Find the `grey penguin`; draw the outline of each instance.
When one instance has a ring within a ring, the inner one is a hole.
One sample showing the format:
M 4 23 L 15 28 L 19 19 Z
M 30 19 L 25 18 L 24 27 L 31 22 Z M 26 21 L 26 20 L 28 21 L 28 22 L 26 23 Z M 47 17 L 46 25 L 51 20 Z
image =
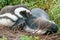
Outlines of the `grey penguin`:
M 49 34 L 56 33 L 58 31 L 58 27 L 55 22 L 51 21 L 50 20 L 49 16 L 46 12 L 39 8 L 33 8 L 31 11 L 32 16 L 31 14 L 30 17 L 26 17 L 27 19 L 25 21 L 25 26 L 24 24 L 25 28 L 24 27 L 25 31 L 34 33 L 43 34 Z

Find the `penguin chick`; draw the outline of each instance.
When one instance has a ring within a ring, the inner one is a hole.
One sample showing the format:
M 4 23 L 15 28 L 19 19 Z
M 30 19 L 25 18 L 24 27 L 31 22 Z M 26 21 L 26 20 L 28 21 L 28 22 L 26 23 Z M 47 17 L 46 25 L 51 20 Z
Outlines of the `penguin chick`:
M 41 34 L 49 34 L 56 33 L 58 30 L 58 28 L 56 24 L 55 23 L 55 22 L 50 21 L 50 19 L 47 13 L 42 10 L 38 8 L 35 8 L 31 10 L 32 15 L 25 20 L 25 25 L 23 26 L 25 26 L 24 30 L 28 32 L 36 33 Z
M 30 11 L 29 8 L 28 10 L 26 6 L 22 5 L 17 5 L 13 6 L 5 6 L 5 7 L 1 9 L 0 14 L 0 25 L 8 26 L 9 27 L 13 27 L 11 26 L 15 27 L 17 26 L 15 25 L 19 26 L 16 24 L 19 18 L 19 20 L 21 20 L 23 21 L 20 21 L 19 25 L 20 24 L 24 23 L 24 20 L 23 15 L 20 14 L 21 10 L 23 13 L 25 10 L 27 15 L 29 13 L 30 15 Z M 13 26 L 14 24 L 15 26 Z
M 28 32 L 40 34 L 49 34 L 56 33 L 58 30 L 58 28 L 56 24 L 49 21 L 42 18 L 41 17 L 37 18 L 31 17 L 33 18 L 29 18 L 29 19 L 25 21 L 24 30 Z

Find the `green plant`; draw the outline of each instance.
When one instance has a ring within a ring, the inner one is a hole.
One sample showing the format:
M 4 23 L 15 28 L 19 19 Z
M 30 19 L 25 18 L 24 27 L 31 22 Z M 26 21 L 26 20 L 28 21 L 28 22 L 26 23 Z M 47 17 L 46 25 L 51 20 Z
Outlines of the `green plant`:
M 20 40 L 39 40 L 39 37 L 37 36 L 30 36 L 22 35 L 21 33 L 20 38 Z
M 7 39 L 4 35 L 1 39 L 0 37 L 0 40 L 7 40 Z

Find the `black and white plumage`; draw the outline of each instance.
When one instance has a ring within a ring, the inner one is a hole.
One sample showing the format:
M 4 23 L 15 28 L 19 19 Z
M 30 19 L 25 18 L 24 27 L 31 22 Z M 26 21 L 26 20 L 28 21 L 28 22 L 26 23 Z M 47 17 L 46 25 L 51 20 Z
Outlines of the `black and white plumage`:
M 20 12 L 23 12 L 26 11 L 26 14 L 30 14 L 30 10 L 28 9 L 28 7 L 26 7 L 25 5 L 16 5 L 16 6 L 5 6 L 4 8 L 1 9 L 1 11 L 0 11 L 0 25 L 8 26 L 8 27 L 14 26 L 15 27 L 16 25 L 24 23 L 24 18 L 23 18 L 23 14 L 22 13 L 20 14 Z M 18 23 L 17 22 L 19 20 L 19 22 Z M 21 14 L 22 14 L 22 15 Z M 15 26 L 14 25 L 15 25 Z
M 39 8 L 35 8 L 31 10 L 32 15 L 29 16 L 31 17 L 28 17 L 24 26 L 25 26 L 25 31 L 32 32 L 32 33 L 45 34 L 49 34 L 56 33 L 58 31 L 58 27 L 57 26 L 54 22 L 50 21 L 48 14 L 41 9 Z

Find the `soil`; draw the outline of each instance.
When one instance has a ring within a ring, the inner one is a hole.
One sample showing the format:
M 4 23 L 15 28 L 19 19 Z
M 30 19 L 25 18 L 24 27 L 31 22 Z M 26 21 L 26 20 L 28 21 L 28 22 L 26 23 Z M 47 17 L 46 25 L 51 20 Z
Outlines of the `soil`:
M 57 33 L 49 35 L 42 35 L 34 34 L 26 32 L 23 30 L 10 30 L 9 28 L 5 27 L 6 28 L 2 27 L 4 28 L 0 27 L 0 39 L 3 35 L 4 36 L 8 38 L 8 40 L 20 40 L 19 36 L 20 38 L 20 34 L 28 35 L 28 36 L 32 35 L 35 36 L 39 36 L 40 38 L 40 40 L 60 40 L 60 33 Z

